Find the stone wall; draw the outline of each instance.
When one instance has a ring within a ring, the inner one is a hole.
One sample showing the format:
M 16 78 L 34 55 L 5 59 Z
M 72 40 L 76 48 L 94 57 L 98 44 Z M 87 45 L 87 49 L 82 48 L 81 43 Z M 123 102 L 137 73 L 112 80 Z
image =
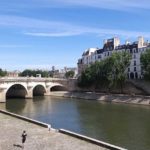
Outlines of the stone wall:
M 135 104 L 146 105 L 150 105 L 150 98 L 149 96 L 135 95 L 119 94 L 110 94 L 102 93 L 86 92 L 51 92 L 51 96 L 63 97 L 72 98 L 82 99 L 89 100 L 95 100 L 103 102 L 109 102 L 118 103 Z
M 65 85 L 67 86 L 69 91 L 87 92 L 92 92 L 107 93 L 121 94 L 121 90 L 118 86 L 118 88 L 114 88 L 109 90 L 108 88 L 104 87 L 102 87 L 98 89 L 94 89 L 93 87 L 89 88 L 79 88 L 77 84 L 77 80 L 75 79 L 69 79 L 67 84 Z M 133 82 L 129 81 L 127 81 L 125 85 L 123 87 L 123 94 L 136 95 L 150 95 L 150 93 L 149 93 L 143 88 L 139 85 L 140 86 L 136 86 Z

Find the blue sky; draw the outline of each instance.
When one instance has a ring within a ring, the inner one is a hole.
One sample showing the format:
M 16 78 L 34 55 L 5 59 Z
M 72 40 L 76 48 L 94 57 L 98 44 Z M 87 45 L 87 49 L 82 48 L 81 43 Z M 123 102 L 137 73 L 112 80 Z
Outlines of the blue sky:
M 102 47 L 103 40 L 109 38 L 116 36 L 120 38 L 123 44 L 126 39 L 133 41 L 137 40 L 137 36 L 144 36 L 146 40 L 150 40 L 150 1 L 148 0 L 77 0 L 5 0 L 1 0 L 0 3 L 0 60 L 0 67 L 7 70 L 23 70 L 27 68 L 34 69 L 50 69 L 53 64 L 57 68 L 62 68 L 65 66 L 72 67 L 76 67 L 77 61 L 81 56 L 84 50 L 90 47 Z

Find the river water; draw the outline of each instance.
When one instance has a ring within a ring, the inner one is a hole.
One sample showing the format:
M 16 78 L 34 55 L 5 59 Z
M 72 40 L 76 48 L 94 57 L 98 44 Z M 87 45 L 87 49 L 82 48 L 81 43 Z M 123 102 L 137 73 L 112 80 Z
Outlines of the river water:
M 53 128 L 62 128 L 66 129 L 104 141 L 119 146 L 126 148 L 130 150 L 150 150 L 150 107 L 148 106 L 128 105 L 124 104 L 120 104 L 104 103 L 96 101 L 88 100 L 64 98 L 59 98 L 47 96 L 45 97 L 36 97 L 32 100 L 16 99 L 8 99 L 6 103 L 0 103 L 0 109 L 4 109 L 10 112 L 16 113 L 31 118 L 47 123 L 51 124 Z

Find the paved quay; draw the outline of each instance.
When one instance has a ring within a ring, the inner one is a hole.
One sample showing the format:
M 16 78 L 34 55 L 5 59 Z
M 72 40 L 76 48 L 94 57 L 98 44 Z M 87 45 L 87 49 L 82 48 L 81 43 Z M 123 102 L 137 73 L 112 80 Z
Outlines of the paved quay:
M 48 129 L 32 123 L 7 115 L 0 113 L 0 150 L 20 150 L 22 149 L 21 144 L 21 135 L 23 130 L 26 130 L 27 134 L 27 139 L 24 148 L 24 150 L 107 150 L 107 149 L 91 143 L 86 142 L 86 141 L 63 134 L 56 131 L 48 131 Z

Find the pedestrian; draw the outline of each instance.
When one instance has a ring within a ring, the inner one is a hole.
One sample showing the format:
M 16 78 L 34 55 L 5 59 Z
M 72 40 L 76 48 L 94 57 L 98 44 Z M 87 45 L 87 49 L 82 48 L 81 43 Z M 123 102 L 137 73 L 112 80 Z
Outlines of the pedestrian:
M 51 129 L 51 125 L 49 123 L 48 125 L 48 131 L 52 130 Z
M 24 144 L 26 140 L 27 135 L 26 131 L 23 131 L 22 136 L 22 148 L 24 148 Z

